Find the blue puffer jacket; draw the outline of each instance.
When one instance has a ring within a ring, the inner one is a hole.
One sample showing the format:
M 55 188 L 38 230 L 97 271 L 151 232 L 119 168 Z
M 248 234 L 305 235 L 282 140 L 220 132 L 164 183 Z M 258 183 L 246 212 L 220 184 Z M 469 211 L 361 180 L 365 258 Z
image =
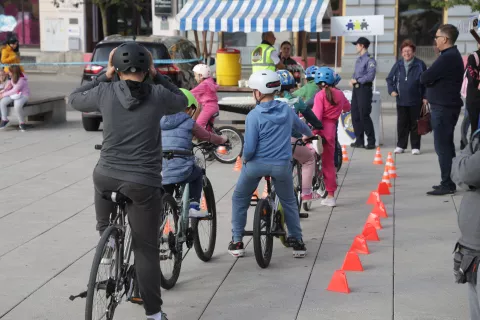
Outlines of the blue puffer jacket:
M 425 86 L 420 83 L 420 78 L 423 72 L 427 69 L 425 63 L 421 60 L 415 57 L 414 57 L 409 68 L 407 76 L 404 61 L 404 59 L 400 59 L 395 63 L 386 79 L 389 94 L 395 91 L 399 94 L 396 98 L 397 105 L 402 106 L 417 106 L 421 105 L 423 99 L 425 98 L 426 90 Z
M 193 148 L 192 141 L 193 136 L 192 131 L 195 121 L 187 114 L 182 112 L 176 114 L 163 116 L 160 122 L 162 133 L 162 151 L 192 151 Z M 192 172 L 194 164 L 194 156 L 185 156 L 177 156 L 170 160 L 163 158 L 162 179 L 164 185 L 179 183 L 183 182 L 189 177 Z

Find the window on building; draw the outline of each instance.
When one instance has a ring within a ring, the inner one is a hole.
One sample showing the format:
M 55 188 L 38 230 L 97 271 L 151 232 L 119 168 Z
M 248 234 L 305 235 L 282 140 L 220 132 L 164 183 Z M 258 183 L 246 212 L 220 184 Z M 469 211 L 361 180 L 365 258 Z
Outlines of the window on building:
M 21 45 L 36 46 L 40 46 L 39 6 L 39 0 L 0 0 L 0 14 L 14 17 L 17 21 L 17 25 L 13 31 L 16 35 Z M 7 32 L 0 32 L 0 41 L 4 41 L 7 36 Z
M 406 39 L 410 39 L 416 44 L 417 48 L 416 55 L 427 63 L 433 61 L 436 57 L 433 44 L 436 31 L 443 20 L 443 10 L 441 9 L 432 7 L 431 1 L 423 0 L 400 0 L 398 8 L 397 44 L 397 56 L 400 57 L 400 47 L 402 42 Z

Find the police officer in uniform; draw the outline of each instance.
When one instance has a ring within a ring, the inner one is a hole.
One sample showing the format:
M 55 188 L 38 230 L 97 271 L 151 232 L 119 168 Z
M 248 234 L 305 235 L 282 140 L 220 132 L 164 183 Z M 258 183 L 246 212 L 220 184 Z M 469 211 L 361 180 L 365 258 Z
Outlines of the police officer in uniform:
M 355 68 L 350 84 L 353 88 L 351 107 L 352 122 L 356 138 L 355 142 L 350 145 L 353 147 L 371 149 L 375 149 L 375 135 L 373 123 L 370 117 L 372 109 L 373 83 L 376 73 L 376 61 L 367 51 L 371 41 L 364 37 L 360 37 L 357 41 L 352 43 L 356 46 L 357 53 L 359 56 L 356 61 Z M 367 144 L 365 147 L 364 137 L 365 133 L 367 137 Z
M 286 68 L 284 64 L 282 63 L 276 50 L 273 46 L 276 40 L 275 36 L 273 32 L 264 32 L 262 35 L 262 43 L 256 47 L 251 56 L 252 69 L 252 73 L 263 70 L 270 70 L 275 72 L 277 70 Z

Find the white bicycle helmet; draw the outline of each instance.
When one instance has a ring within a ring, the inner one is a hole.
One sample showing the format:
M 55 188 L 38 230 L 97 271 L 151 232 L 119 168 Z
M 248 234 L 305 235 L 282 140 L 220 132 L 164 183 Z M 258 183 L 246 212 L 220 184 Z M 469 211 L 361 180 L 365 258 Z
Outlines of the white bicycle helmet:
M 281 84 L 280 77 L 275 71 L 267 70 L 261 70 L 263 71 L 258 71 L 252 74 L 249 79 L 248 84 L 250 88 L 258 91 L 263 94 L 272 94 L 277 91 L 281 91 Z
M 194 66 L 193 71 L 194 72 L 199 74 L 205 79 L 211 77 L 211 71 L 210 67 L 204 64 L 198 64 Z

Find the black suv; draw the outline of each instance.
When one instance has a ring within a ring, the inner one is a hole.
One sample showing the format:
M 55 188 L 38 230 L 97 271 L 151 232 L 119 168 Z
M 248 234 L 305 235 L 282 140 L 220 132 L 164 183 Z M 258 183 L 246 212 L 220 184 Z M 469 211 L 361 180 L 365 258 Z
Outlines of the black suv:
M 173 59 L 197 59 L 196 47 L 187 38 L 176 36 L 172 37 L 150 36 L 130 36 L 112 35 L 107 37 L 96 45 L 91 60 L 91 64 L 86 65 L 82 77 L 81 85 L 90 81 L 94 78 L 106 72 L 106 66 L 96 65 L 95 62 L 103 62 L 108 61 L 109 55 L 112 50 L 123 42 L 130 41 L 136 41 L 144 46 L 152 53 L 154 60 Z M 178 87 L 190 90 L 196 85 L 192 69 L 199 61 L 190 63 L 170 64 L 156 64 L 155 66 L 160 73 L 168 76 Z M 82 120 L 83 126 L 86 131 L 97 131 L 102 121 L 102 116 L 100 112 L 90 112 L 88 113 L 82 113 Z

